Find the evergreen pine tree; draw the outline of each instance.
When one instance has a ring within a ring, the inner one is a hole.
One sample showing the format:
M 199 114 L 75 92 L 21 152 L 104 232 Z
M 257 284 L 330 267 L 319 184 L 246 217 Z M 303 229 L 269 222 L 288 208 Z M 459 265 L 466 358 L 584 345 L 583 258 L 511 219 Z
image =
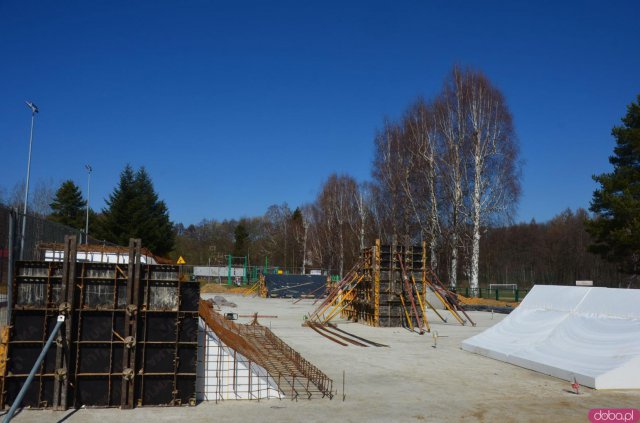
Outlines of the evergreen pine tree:
M 135 174 L 131 166 L 127 165 L 121 174 L 119 184 L 106 202 L 108 207 L 103 210 L 102 225 L 102 236 L 107 240 L 122 245 L 127 245 L 130 237 L 141 238 L 143 245 L 157 255 L 165 255 L 173 249 L 175 238 L 172 223 L 169 219 L 168 210 L 164 201 L 159 200 L 150 177 L 143 166 Z
M 52 203 L 50 205 L 52 212 L 48 218 L 53 221 L 78 229 L 85 229 L 85 224 L 86 202 L 83 198 L 79 188 L 73 181 L 67 180 L 62 183 L 56 193 Z
M 640 274 L 640 94 L 636 103 L 631 103 L 628 107 L 626 116 L 622 119 L 623 125 L 614 127 L 612 133 L 616 140 L 614 154 L 609 160 L 613 167 L 613 172 L 594 176 L 594 180 L 602 186 L 594 192 L 590 209 L 596 216 L 587 222 L 587 229 L 594 239 L 594 243 L 590 246 L 590 250 L 619 265 L 622 272 L 631 274 L 634 279 Z
M 247 242 L 249 238 L 249 235 L 243 222 L 240 222 L 236 227 L 234 233 L 235 238 L 234 249 L 233 255 L 237 257 L 247 256 Z

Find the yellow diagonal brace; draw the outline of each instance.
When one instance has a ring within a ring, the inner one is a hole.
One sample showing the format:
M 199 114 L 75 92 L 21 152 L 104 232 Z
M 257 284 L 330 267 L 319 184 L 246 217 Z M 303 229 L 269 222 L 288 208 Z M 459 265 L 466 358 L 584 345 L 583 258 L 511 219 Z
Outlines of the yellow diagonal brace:
M 445 306 L 451 313 L 459 322 L 460 324 L 465 325 L 464 321 L 458 314 L 455 310 L 451 308 L 449 304 L 440 294 L 437 290 L 432 287 L 432 290 L 434 293 Z
M 402 294 L 400 294 L 400 298 L 403 309 L 404 310 L 407 321 L 412 332 L 413 330 L 413 328 L 412 319 L 411 319 L 405 304 L 404 297 L 403 299 L 404 295 Z
M 414 277 L 412 273 L 411 275 L 411 279 L 413 288 L 415 290 L 418 300 L 420 308 L 427 331 L 430 332 L 430 328 L 427 317 L 425 307 L 422 301 L 421 297 L 421 293 L 418 291 L 416 282 Z
M 350 295 L 356 287 L 364 278 L 364 274 L 360 276 L 360 277 L 350 289 L 348 292 L 344 293 L 340 301 L 335 305 L 333 309 L 329 314 L 329 316 L 323 319 L 323 323 L 327 323 L 329 321 L 343 309 L 349 304 L 345 303 L 345 299 L 350 297 Z M 341 308 L 339 306 L 344 303 L 346 304 Z
M 310 315 L 310 320 L 316 317 L 319 318 L 319 316 L 324 314 L 329 308 L 333 306 L 337 296 L 341 288 L 351 283 L 358 277 L 358 273 L 354 273 L 350 280 L 346 280 L 342 283 L 337 286 L 338 289 L 335 289 L 332 295 L 334 297 L 330 299 L 328 297 L 325 301 L 325 305 L 320 307 Z M 363 275 L 359 277 L 361 279 L 365 276 Z

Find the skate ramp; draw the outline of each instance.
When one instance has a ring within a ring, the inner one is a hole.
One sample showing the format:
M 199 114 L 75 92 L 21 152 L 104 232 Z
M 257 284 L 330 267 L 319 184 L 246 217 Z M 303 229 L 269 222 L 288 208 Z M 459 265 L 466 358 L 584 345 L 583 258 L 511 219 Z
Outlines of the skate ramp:
M 586 287 L 548 286 L 536 285 L 515 310 L 496 325 L 475 336 L 463 341 L 462 346 L 464 350 L 516 365 L 570 381 L 576 380 L 582 385 L 598 389 L 640 389 L 640 290 Z

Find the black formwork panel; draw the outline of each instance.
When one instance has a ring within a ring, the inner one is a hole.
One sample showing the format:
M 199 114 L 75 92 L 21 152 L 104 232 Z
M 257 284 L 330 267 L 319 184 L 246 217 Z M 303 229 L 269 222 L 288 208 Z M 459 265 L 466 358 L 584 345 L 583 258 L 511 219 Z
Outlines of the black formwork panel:
M 138 325 L 140 343 L 137 347 L 137 367 L 135 387 L 136 405 L 171 405 L 196 404 L 196 377 L 199 286 L 196 282 L 181 281 L 179 266 L 156 265 L 144 267 L 141 278 L 142 300 Z
M 127 264 L 82 263 L 80 272 L 77 276 L 75 321 L 77 326 L 74 348 L 76 358 L 73 376 L 76 395 L 74 406 L 94 406 L 105 407 L 120 406 L 122 402 L 123 357 L 124 349 L 134 347 L 126 344 L 124 337 L 127 308 L 126 290 L 128 281 L 128 268 Z
M 62 288 L 62 262 L 17 262 L 8 350 L 8 357 L 3 384 L 2 407 L 12 404 L 56 323 L 57 315 L 64 311 L 67 315 L 65 334 L 69 339 L 65 375 L 69 382 L 69 391 L 65 406 L 128 407 L 138 405 L 174 405 L 195 404 L 198 319 L 199 283 L 181 281 L 179 266 L 147 265 L 129 267 L 125 264 L 74 263 L 67 279 L 72 281 L 64 287 L 72 286 L 71 300 Z M 53 344 L 22 402 L 23 406 L 47 408 L 60 403 L 55 390 L 61 379 L 57 367 L 61 347 Z M 61 295 L 68 300 L 63 303 Z
M 393 327 L 408 326 L 406 308 L 413 325 L 417 325 L 417 319 L 411 308 L 411 296 L 403 280 L 403 267 L 409 278 L 413 277 L 415 284 L 415 290 L 410 279 L 409 288 L 412 292 L 416 308 L 420 307 L 415 293 L 424 294 L 423 280 L 426 263 L 425 245 L 411 246 L 399 245 L 395 243 L 390 245 L 377 245 L 373 247 L 363 249 L 362 254 L 364 280 L 356 286 L 355 298 L 344 314 L 351 319 L 370 324 L 376 324 L 382 327 Z M 377 321 L 375 318 L 376 303 L 378 311 Z M 377 276 L 378 289 L 377 296 L 375 290 Z M 401 296 L 404 300 L 405 309 L 402 305 Z
M 59 311 L 62 274 L 62 263 L 28 262 L 17 262 L 13 290 L 13 310 L 11 318 L 5 375 L 2 382 L 3 386 L 2 405 L 12 404 L 41 352 L 55 325 Z M 56 355 L 56 348 L 50 348 L 23 399 L 21 405 L 39 408 L 49 407 L 53 404 Z

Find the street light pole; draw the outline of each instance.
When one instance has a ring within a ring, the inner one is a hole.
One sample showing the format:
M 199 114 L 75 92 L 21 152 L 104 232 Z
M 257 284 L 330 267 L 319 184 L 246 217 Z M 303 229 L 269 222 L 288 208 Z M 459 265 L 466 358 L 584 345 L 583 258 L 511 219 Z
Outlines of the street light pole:
M 29 147 L 28 157 L 27 172 L 25 188 L 24 200 L 23 215 L 21 236 L 20 259 L 23 260 L 24 258 L 24 242 L 26 230 L 26 221 L 27 215 L 28 197 L 30 177 L 30 169 L 32 146 L 33 134 L 35 118 L 35 114 L 39 112 L 38 107 L 32 102 L 26 101 L 26 104 L 30 109 L 32 113 L 31 126 L 30 132 Z
M 88 173 L 87 189 L 86 210 L 86 215 L 85 238 L 85 244 L 89 245 L 88 244 L 89 224 L 89 216 L 90 182 L 92 170 L 91 166 L 87 164 L 85 167 Z

